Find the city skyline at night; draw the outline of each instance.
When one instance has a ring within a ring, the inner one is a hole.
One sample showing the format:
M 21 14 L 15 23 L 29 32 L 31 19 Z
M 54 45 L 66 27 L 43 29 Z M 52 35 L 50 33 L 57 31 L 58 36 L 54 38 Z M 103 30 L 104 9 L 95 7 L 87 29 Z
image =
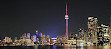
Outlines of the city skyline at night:
M 58 35 L 65 35 L 66 31 L 65 30 L 65 19 L 64 21 L 65 9 L 66 1 L 64 0 L 58 1 L 60 0 L 53 1 L 51 0 L 47 1 L 43 0 L 45 1 L 9 1 L 5 2 L 7 1 L 2 1 L 1 5 L 0 18 L 1 16 L 0 21 L 1 22 L 0 29 L 0 34 L 1 38 L 4 38 L 6 36 L 13 37 L 11 38 L 18 36 L 16 37 L 20 37 L 23 33 L 27 33 L 30 32 L 31 34 L 35 34 L 36 29 L 37 30 L 43 33 L 44 34 L 51 36 L 49 37 L 56 37 Z M 110 17 L 109 15 L 111 14 L 110 10 L 111 12 L 111 6 L 110 2 L 106 1 L 77 1 L 69 0 L 71 1 L 67 1 L 68 5 L 68 15 L 70 16 L 69 19 L 70 17 L 69 24 L 69 33 L 73 32 L 76 33 L 80 33 L 78 32 L 79 28 L 83 28 L 87 29 L 87 19 L 89 16 L 93 16 L 98 18 L 99 21 L 98 24 L 110 24 Z M 53 33 L 53 36 L 52 35 Z

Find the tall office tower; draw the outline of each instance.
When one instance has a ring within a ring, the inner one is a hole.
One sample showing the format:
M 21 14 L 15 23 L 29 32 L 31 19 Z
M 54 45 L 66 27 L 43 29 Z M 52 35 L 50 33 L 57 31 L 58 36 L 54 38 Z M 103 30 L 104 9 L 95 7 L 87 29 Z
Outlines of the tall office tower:
M 67 14 L 67 2 L 66 5 L 66 13 L 65 17 L 66 23 L 66 31 L 67 41 L 68 39 L 68 22 L 69 16 Z
M 45 36 L 46 35 L 42 35 L 41 38 L 40 42 L 41 44 L 45 44 L 46 43 Z
M 79 38 L 82 40 L 84 40 L 84 29 L 79 29 Z
M 39 36 L 39 43 L 41 41 L 42 33 L 40 31 Z
M 109 43 L 110 42 L 109 31 L 109 26 L 101 24 L 101 26 L 97 27 L 98 31 L 97 29 L 98 33 L 97 34 L 98 39 L 98 43 L 102 44 L 105 43 Z
M 50 39 L 48 34 L 46 37 L 46 43 L 50 43 Z
M 84 41 L 86 41 L 87 43 L 88 39 L 88 35 L 87 30 L 84 30 Z
M 103 36 L 104 36 L 103 32 L 102 31 L 102 27 L 100 26 L 97 27 L 98 31 L 97 29 L 98 33 L 97 34 L 98 39 L 97 37 L 98 41 L 98 42 L 101 46 L 103 44 L 104 40 Z
M 42 34 L 41 31 L 39 35 L 41 38 Z
M 36 42 L 36 35 L 33 35 L 32 37 L 32 41 L 35 42 Z
M 62 43 L 65 44 L 67 43 L 67 37 L 68 36 L 64 35 L 62 37 Z
M 61 44 L 61 37 L 59 36 L 57 36 L 57 41 L 56 42 L 57 44 Z
M 27 39 L 30 39 L 30 33 L 27 33 Z
M 37 29 L 36 32 L 36 42 L 39 42 L 39 33 Z
M 110 17 L 110 23 L 109 30 L 110 40 L 110 44 L 111 42 L 111 14 Z
M 104 33 L 104 41 L 103 39 L 104 43 L 109 43 L 110 42 L 109 31 L 109 27 L 110 26 L 106 25 L 101 24 L 103 35 Z
M 39 34 L 38 30 L 36 30 L 36 36 L 38 39 Z
M 25 32 L 22 36 L 23 41 L 26 41 L 26 37 L 27 39 L 26 34 Z
M 97 20 L 98 22 L 97 18 L 92 17 L 88 17 L 88 31 L 91 44 L 92 43 L 97 43 Z

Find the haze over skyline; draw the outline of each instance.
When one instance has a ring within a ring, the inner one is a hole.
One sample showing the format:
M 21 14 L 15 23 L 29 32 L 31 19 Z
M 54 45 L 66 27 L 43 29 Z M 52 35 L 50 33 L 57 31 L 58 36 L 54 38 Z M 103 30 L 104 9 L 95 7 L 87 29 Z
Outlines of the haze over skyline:
M 12 1 L 6 0 L 4 1 L 0 1 L 1 2 L 0 5 L 1 6 L 0 11 L 0 35 L 3 39 L 5 37 L 3 36 L 8 36 L 15 37 L 15 36 L 19 37 L 24 33 L 31 32 L 31 34 L 35 34 L 34 32 L 37 30 L 43 33 L 44 34 L 48 35 L 52 37 L 56 37 L 58 35 L 65 35 L 65 9 L 66 1 L 64 0 L 45 0 L 39 1 L 41 0 L 31 1 L 14 1 L 16 0 Z M 111 1 L 99 1 L 95 0 L 97 1 L 92 0 L 91 2 L 91 0 L 85 1 L 84 0 L 78 1 L 70 0 L 66 3 L 68 3 L 68 7 L 69 23 L 69 35 L 70 33 L 71 32 L 78 33 L 78 29 L 80 28 L 84 28 L 87 29 L 87 19 L 89 16 L 93 16 L 98 18 L 98 23 L 101 24 L 101 23 L 105 24 L 109 24 L 109 20 L 110 16 L 109 16 L 111 13 L 111 3 L 110 3 Z

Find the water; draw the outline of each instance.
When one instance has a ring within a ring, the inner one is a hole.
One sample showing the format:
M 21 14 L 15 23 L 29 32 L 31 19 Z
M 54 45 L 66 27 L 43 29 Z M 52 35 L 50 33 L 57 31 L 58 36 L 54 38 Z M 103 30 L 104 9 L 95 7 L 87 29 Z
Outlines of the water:
M 50 46 L 44 45 L 46 46 L 13 46 L 7 47 L 9 46 L 4 47 L 0 47 L 0 49 L 111 49 L 111 46 L 107 45 L 109 46 L 82 46 L 77 48 L 74 46 L 75 47 L 63 46 L 59 46 L 53 45 L 55 46 Z

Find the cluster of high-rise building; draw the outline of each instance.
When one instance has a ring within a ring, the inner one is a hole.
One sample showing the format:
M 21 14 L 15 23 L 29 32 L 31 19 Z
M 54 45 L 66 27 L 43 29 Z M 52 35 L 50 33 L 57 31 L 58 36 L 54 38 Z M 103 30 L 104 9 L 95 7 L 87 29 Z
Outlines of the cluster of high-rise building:
M 34 35 L 29 34 L 31 33 L 25 33 L 18 39 L 16 36 L 13 42 L 12 39 L 9 37 L 5 37 L 5 39 L 1 40 L 0 41 L 0 45 L 3 46 L 9 46 L 9 44 L 12 44 L 10 46 L 31 46 L 36 44 L 37 46 L 37 44 L 40 45 L 49 45 L 50 43 L 50 39 L 49 35 L 42 35 L 42 33 L 37 31 L 36 30 L 36 34 Z M 52 40 L 51 40 L 52 42 L 54 41 Z
M 78 33 L 79 37 L 78 39 L 80 40 L 84 40 L 86 44 L 87 43 L 99 45 L 103 45 L 105 43 L 110 44 L 111 42 L 111 37 L 110 39 L 111 33 L 110 26 L 108 25 L 103 24 L 99 25 L 98 24 L 98 19 L 95 17 L 88 17 L 88 29 L 86 30 L 82 29 L 84 28 L 80 29 L 79 30 L 79 35 Z
M 78 41 L 78 44 L 83 43 L 85 44 L 83 45 L 87 44 L 85 45 L 97 45 L 110 44 L 111 42 L 111 36 L 110 38 L 111 34 L 111 29 L 110 25 L 100 24 L 99 26 L 98 21 L 97 17 L 90 16 L 92 17 L 88 17 L 88 21 L 87 26 L 88 24 L 88 29 L 85 30 L 84 28 L 80 28 L 79 31 L 79 33 L 70 33 L 68 37 L 67 34 L 67 29 L 68 31 L 67 26 L 67 21 L 66 24 L 66 37 L 65 35 L 63 36 L 57 36 L 57 40 L 56 43 L 62 44 L 66 44 L 67 43 L 71 45 L 76 44 L 77 44 Z M 68 39 L 68 40 L 67 41 L 67 39 Z
M 79 34 L 77 34 L 71 33 L 69 37 L 68 34 L 68 21 L 69 17 L 67 13 L 67 3 L 66 6 L 66 13 L 65 17 L 66 23 L 66 31 L 67 41 L 71 41 L 75 39 L 82 40 L 80 41 L 79 42 L 91 44 L 95 44 L 98 45 L 96 44 L 103 45 L 105 43 L 111 43 L 111 36 L 110 38 L 111 34 L 111 23 L 110 26 L 108 25 L 103 24 L 99 25 L 98 24 L 98 19 L 95 17 L 88 17 L 88 22 L 87 26 L 88 24 L 88 29 L 85 30 L 84 28 L 80 28 L 79 30 Z M 111 19 L 110 18 L 110 20 L 111 20 Z

